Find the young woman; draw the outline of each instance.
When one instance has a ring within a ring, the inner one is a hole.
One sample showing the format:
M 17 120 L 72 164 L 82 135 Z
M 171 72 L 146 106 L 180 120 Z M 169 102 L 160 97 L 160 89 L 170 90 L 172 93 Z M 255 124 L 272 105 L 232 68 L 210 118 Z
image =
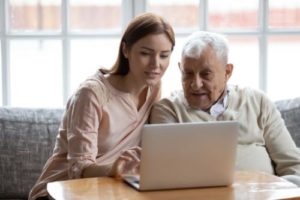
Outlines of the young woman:
M 143 125 L 147 120 L 152 104 L 160 98 L 160 80 L 168 66 L 170 58 L 175 42 L 174 32 L 169 23 L 159 16 L 149 13 L 145 13 L 133 19 L 126 29 L 122 37 L 116 62 L 111 69 L 99 69 L 97 73 L 86 80 L 68 101 L 63 119 L 58 134 L 53 154 L 48 160 L 44 167 L 41 175 L 30 193 L 29 199 L 47 199 L 46 186 L 48 182 L 87 177 L 110 176 L 118 176 L 128 169 L 132 169 L 136 156 L 139 152 L 140 132 Z

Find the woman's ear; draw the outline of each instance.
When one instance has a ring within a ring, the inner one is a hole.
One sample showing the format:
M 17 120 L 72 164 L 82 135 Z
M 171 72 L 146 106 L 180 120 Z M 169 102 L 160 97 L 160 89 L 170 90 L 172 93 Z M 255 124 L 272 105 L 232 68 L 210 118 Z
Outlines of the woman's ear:
M 128 58 L 128 50 L 125 42 L 122 42 L 121 46 L 122 44 L 122 52 L 125 58 Z

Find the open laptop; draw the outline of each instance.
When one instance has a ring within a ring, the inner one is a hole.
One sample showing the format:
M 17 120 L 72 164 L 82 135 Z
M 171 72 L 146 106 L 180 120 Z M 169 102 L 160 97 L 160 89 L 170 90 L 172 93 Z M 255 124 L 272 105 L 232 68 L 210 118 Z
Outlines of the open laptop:
M 138 176 L 128 175 L 124 175 L 124 180 L 129 184 L 138 190 L 156 190 L 182 188 L 225 186 L 232 184 L 234 175 L 238 129 L 238 123 L 231 121 L 220 121 L 218 122 L 185 123 L 163 124 L 155 124 L 145 125 L 142 131 L 142 147 L 140 169 L 140 173 Z

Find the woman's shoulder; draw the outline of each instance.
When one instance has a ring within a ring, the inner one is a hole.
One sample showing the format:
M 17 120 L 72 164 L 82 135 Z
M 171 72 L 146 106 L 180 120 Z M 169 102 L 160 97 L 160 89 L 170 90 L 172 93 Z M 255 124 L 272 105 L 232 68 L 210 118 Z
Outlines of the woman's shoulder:
M 97 73 L 89 77 L 83 82 L 80 85 L 76 92 L 77 94 L 80 93 L 88 91 L 89 92 L 93 93 L 101 102 L 108 101 L 110 90 L 109 90 L 104 77 L 102 74 Z

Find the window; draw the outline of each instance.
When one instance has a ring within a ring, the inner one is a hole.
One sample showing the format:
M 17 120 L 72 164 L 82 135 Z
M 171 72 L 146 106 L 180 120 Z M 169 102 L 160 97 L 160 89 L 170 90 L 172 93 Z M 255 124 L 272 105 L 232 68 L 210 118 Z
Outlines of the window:
M 70 64 L 72 67 L 70 71 L 70 91 L 74 91 L 78 86 L 78 84 L 84 80 L 89 76 L 95 73 L 95 69 L 102 67 L 109 68 L 114 64 L 118 51 L 119 45 L 119 41 L 117 37 L 106 37 L 108 38 L 94 39 L 72 39 L 70 46 L 70 58 L 71 56 Z M 111 56 L 107 56 L 108 53 Z
M 200 21 L 199 17 L 199 0 L 187 0 L 183 1 L 177 0 L 170 0 L 166 1 L 156 0 L 148 0 L 147 3 L 147 10 L 158 14 L 165 17 L 176 29 L 176 30 L 185 29 L 197 29 L 199 26 Z
M 52 106 L 59 107 L 62 102 L 62 57 L 61 41 L 54 39 L 29 39 L 31 40 L 18 39 L 9 41 L 10 48 L 9 57 L 10 68 L 11 102 L 12 105 L 23 106 L 30 105 L 38 107 L 43 107 L 45 102 L 51 102 Z
M 5 44 L 4 52 L 2 52 L 1 73 L 3 71 L 1 93 L 3 102 L 0 104 L 5 105 L 21 107 L 61 107 L 65 105 L 67 100 L 71 94 L 85 78 L 95 72 L 98 67 L 102 65 L 108 67 L 112 65 L 116 56 L 116 50 L 118 46 L 118 40 L 122 30 L 122 24 L 127 22 L 122 20 L 122 0 L 105 0 L 101 1 L 89 0 L 71 0 L 67 1 L 57 0 L 6 0 L 0 2 L 0 13 L 3 18 L 1 18 L 1 45 Z
M 269 95 L 275 99 L 281 99 L 283 95 L 283 97 L 296 97 L 300 95 L 299 92 L 300 79 L 299 78 L 300 68 L 299 70 L 300 64 L 299 56 L 300 48 L 300 35 L 296 36 L 282 35 L 278 36 L 276 35 L 268 37 L 268 58 L 267 62 L 269 67 L 268 68 L 268 81 L 267 90 Z
M 186 36 L 196 30 L 207 30 L 227 34 L 230 42 L 230 50 L 229 59 L 235 66 L 230 83 L 253 87 L 263 90 L 274 100 L 284 99 L 299 96 L 298 89 L 300 82 L 296 75 L 300 73 L 298 55 L 300 43 L 300 1 L 288 0 L 254 0 L 250 1 L 228 0 L 172 0 L 168 1 L 152 0 L 67 0 L 2 0 L 0 4 L 0 78 L 0 105 L 24 107 L 61 107 L 65 105 L 69 97 L 84 79 L 96 71 L 100 66 L 109 67 L 115 62 L 121 33 L 123 29 L 134 16 L 146 11 L 154 12 L 163 16 L 173 25 L 176 35 L 176 45 L 172 55 L 170 65 L 163 79 L 163 96 L 168 96 L 171 91 L 181 88 L 180 72 L 177 65 L 180 61 L 181 47 Z
M 121 0 L 91 0 L 69 0 L 70 4 L 70 22 L 69 20 L 70 26 L 71 31 L 96 31 L 117 30 L 121 30 Z
M 299 96 L 298 87 L 300 83 L 296 76 L 300 73 L 299 60 L 296 55 L 299 50 L 300 26 L 300 1 L 288 0 L 255 0 L 249 1 L 229 0 L 225 1 L 221 0 L 205 0 L 195 1 L 191 0 L 183 2 L 179 0 L 166 1 L 152 0 L 147 0 L 147 11 L 157 12 L 161 14 L 172 22 L 176 32 L 176 46 L 172 56 L 171 64 L 166 74 L 163 78 L 163 93 L 166 97 L 169 92 L 174 89 L 181 88 L 180 81 L 180 76 L 177 64 L 180 60 L 180 52 L 184 38 L 193 30 L 205 30 L 227 34 L 230 44 L 229 61 L 234 64 L 234 71 L 229 83 L 242 85 L 260 89 L 266 92 L 272 100 L 277 100 L 291 98 Z M 176 19 L 178 15 L 187 20 L 183 23 L 180 19 Z
M 207 0 L 208 6 L 208 25 L 209 29 L 217 30 L 222 31 L 226 30 L 230 31 L 234 30 L 238 31 L 249 30 L 257 29 L 259 25 L 259 20 L 258 16 L 259 12 L 259 0 L 244 1 L 236 0 L 222 1 L 224 0 Z
M 300 3 L 299 1 L 291 0 L 270 0 L 269 3 L 269 24 L 270 28 L 275 28 L 279 29 L 284 28 L 299 29 L 300 27 Z

